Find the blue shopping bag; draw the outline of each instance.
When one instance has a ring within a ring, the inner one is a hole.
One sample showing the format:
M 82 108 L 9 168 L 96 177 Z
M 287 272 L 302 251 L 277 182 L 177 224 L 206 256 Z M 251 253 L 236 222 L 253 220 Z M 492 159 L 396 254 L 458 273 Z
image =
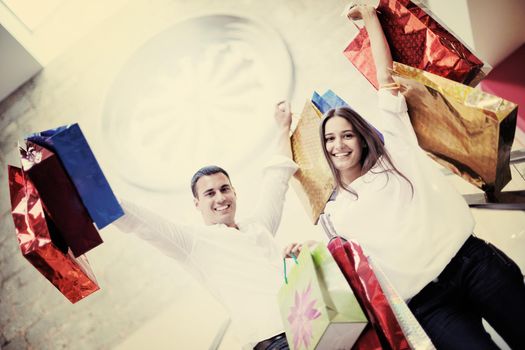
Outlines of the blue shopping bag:
M 331 109 L 335 108 L 346 107 L 351 108 L 346 102 L 331 90 L 329 88 L 321 97 L 318 93 L 314 91 L 311 99 L 312 102 L 321 113 L 324 114 Z M 384 138 L 381 132 L 372 126 L 375 130 L 379 136 L 384 144 Z
M 338 96 L 331 90 L 327 90 L 321 97 L 318 93 L 314 91 L 311 99 L 314 104 L 322 114 L 326 113 L 329 110 L 333 108 L 346 107 L 350 106 L 342 99 Z
M 84 205 L 93 221 L 100 230 L 123 215 L 125 215 L 115 196 L 83 134 L 78 124 L 76 123 L 60 127 L 29 135 L 26 139 L 39 145 L 47 148 L 54 152 L 59 158 L 77 190 Z

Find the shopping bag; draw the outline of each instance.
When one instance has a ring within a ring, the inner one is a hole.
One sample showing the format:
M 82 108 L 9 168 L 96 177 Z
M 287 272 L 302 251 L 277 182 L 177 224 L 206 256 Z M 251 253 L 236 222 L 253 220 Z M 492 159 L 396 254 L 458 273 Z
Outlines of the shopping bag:
M 347 103 L 331 90 L 327 90 L 323 95 L 321 95 L 314 91 L 312 95 L 311 101 L 320 112 L 321 114 L 325 114 L 329 110 L 333 108 L 346 107 L 350 107 Z
M 438 162 L 476 186 L 487 192 L 499 192 L 511 179 L 510 164 L 510 153 L 515 133 L 518 108 L 516 104 L 498 97 L 419 69 L 396 63 L 394 63 L 394 79 L 402 85 L 402 92 L 406 98 L 410 118 L 420 146 L 429 153 Z
M 98 285 L 85 256 L 74 257 L 70 252 L 64 253 L 53 243 L 57 238 L 60 242 L 60 235 L 53 231 L 53 226 L 48 225 L 51 221 L 45 214 L 39 194 L 30 180 L 25 176 L 20 168 L 9 166 L 8 173 L 12 215 L 20 248 L 24 257 L 65 296 L 69 300 L 74 303 L 86 297 L 99 289 Z M 60 244 L 64 248 L 63 243 Z
M 399 294 L 379 265 L 375 263 L 371 257 L 367 257 L 369 263 L 379 283 L 384 294 L 387 299 L 392 310 L 409 344 L 411 349 L 424 350 L 434 350 L 435 348 L 430 339 L 413 314 L 410 310 L 408 306 Z
M 523 62 L 525 62 L 525 41 L 523 44 L 502 61 L 497 64 L 494 68 L 481 82 L 479 87 L 483 91 L 503 98 L 511 101 L 520 106 L 525 106 L 525 71 L 523 68 Z M 517 127 L 523 132 L 525 132 L 525 111 L 519 109 L 517 119 Z M 525 145 L 525 139 L 520 141 Z
M 26 144 L 20 147 L 20 154 L 24 176 L 28 177 L 37 189 L 47 215 L 53 222 L 63 239 L 76 257 L 81 255 L 101 244 L 102 240 L 70 179 L 55 154 L 47 149 L 26 140 Z
M 304 246 L 298 258 L 298 265 L 293 268 L 287 281 L 280 290 L 278 296 L 278 301 L 288 341 L 291 349 L 350 349 L 366 325 L 367 321 L 352 291 L 331 255 L 324 245 L 320 244 L 311 250 Z
M 328 248 L 351 287 L 379 339 L 381 346 L 385 349 L 409 349 L 408 342 L 390 305 L 374 273 L 360 247 L 356 242 L 350 241 L 345 241 L 339 237 L 335 237 L 328 243 Z M 357 345 L 360 350 L 366 348 L 358 341 Z M 371 336 L 365 333 L 362 337 L 366 338 Z
M 379 339 L 378 334 L 375 330 L 373 326 L 369 323 L 363 331 L 357 341 L 352 348 L 352 350 L 382 350 L 384 349 Z
M 323 97 L 316 92 L 314 91 L 312 95 L 311 101 L 317 109 L 321 114 L 324 114 L 329 110 L 333 108 Z
M 481 79 L 483 75 L 482 68 L 485 64 L 478 58 L 455 37 L 419 6 L 408 0 L 380 0 L 378 7 L 378 17 L 391 51 L 393 60 L 417 68 L 445 77 L 454 81 L 475 86 Z M 354 65 L 369 81 L 377 90 L 378 86 L 375 66 L 370 45 L 370 41 L 365 28 L 361 28 L 358 34 L 344 51 L 345 55 Z
M 110 187 L 83 134 L 78 124 L 76 123 L 29 135 L 26 139 L 32 142 L 49 149 L 57 155 L 79 194 L 82 201 L 92 219 L 100 230 L 120 217 L 124 215 L 123 211 Z
M 313 223 L 316 223 L 334 189 L 334 182 L 332 174 L 323 152 L 322 144 L 319 133 L 320 120 L 321 114 L 311 101 L 307 101 L 301 114 L 298 124 L 291 137 L 291 141 L 293 160 L 298 164 L 299 168 L 295 174 L 292 182 L 292 186 L 298 195 Z

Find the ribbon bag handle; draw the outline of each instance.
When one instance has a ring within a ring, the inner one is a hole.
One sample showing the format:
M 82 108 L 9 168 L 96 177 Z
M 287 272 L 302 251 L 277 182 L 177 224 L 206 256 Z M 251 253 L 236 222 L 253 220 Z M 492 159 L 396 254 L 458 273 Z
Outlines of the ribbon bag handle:
M 283 262 L 284 278 L 285 283 L 288 284 L 287 272 L 286 259 L 287 258 L 283 258 Z M 297 257 L 292 253 L 290 253 L 296 265 L 298 265 Z

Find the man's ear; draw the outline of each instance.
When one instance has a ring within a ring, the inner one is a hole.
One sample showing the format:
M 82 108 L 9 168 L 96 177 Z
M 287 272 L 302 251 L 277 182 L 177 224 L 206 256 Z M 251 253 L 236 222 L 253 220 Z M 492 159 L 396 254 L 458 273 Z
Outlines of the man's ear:
M 199 201 L 199 199 L 194 197 L 193 199 L 195 207 L 198 209 Z

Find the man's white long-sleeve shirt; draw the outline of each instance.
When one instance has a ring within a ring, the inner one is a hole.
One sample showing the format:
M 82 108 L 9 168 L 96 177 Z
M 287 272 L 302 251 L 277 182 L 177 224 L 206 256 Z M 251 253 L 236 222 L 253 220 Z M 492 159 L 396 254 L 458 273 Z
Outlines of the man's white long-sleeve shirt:
M 131 232 L 148 241 L 167 255 L 175 259 L 224 305 L 229 312 L 232 320 L 232 326 L 244 344 L 252 347 L 258 342 L 284 331 L 277 302 L 277 294 L 283 282 L 282 259 L 281 252 L 273 237 L 277 230 L 280 222 L 289 179 L 297 169 L 297 165 L 289 158 L 282 156 L 275 156 L 265 169 L 259 199 L 250 218 L 238 222 L 238 230 L 222 224 L 210 225 L 183 225 L 172 222 L 127 201 L 121 201 L 126 215 L 116 222 L 116 227 L 125 232 Z

